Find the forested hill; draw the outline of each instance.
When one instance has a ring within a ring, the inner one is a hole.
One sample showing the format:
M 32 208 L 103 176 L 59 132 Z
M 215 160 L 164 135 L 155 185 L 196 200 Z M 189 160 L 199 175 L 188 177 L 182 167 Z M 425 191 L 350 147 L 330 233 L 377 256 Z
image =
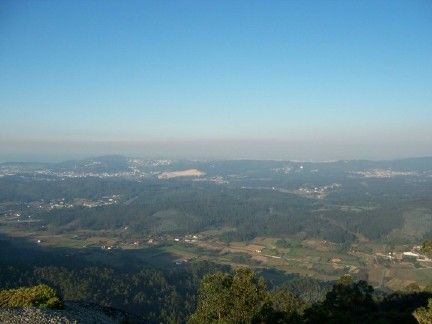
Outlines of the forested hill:
M 19 170 L 39 170 L 89 172 L 126 172 L 132 169 L 136 170 L 151 171 L 172 170 L 184 168 L 201 168 L 208 173 L 231 174 L 236 173 L 265 171 L 270 169 L 290 166 L 294 168 L 301 166 L 308 169 L 320 169 L 324 171 L 335 171 L 339 172 L 360 171 L 371 169 L 391 169 L 395 171 L 430 171 L 432 167 L 432 157 L 423 157 L 388 160 L 344 160 L 319 162 L 307 161 L 261 160 L 201 160 L 151 159 L 136 158 L 117 155 L 109 155 L 79 160 L 70 160 L 62 162 L 51 163 L 47 162 L 8 162 L 0 163 L 0 168 L 15 168 Z

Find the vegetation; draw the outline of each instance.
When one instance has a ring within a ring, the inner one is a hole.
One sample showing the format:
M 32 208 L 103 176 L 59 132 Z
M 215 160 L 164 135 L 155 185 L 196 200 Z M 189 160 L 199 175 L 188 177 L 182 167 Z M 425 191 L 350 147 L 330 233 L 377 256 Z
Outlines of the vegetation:
M 233 274 L 219 272 L 207 276 L 202 280 L 198 297 L 198 303 L 197 308 L 193 315 L 189 318 L 189 323 L 281 323 L 285 323 L 301 319 L 299 315 L 305 307 L 305 303 L 288 290 L 287 287 L 282 287 L 271 293 L 267 288 L 264 279 L 248 268 L 237 268 Z
M 350 276 L 343 276 L 333 287 L 333 288 L 326 296 L 325 300 L 321 303 L 312 306 L 311 308 L 306 310 L 305 316 L 309 322 L 346 323 L 351 323 L 355 318 L 355 322 L 364 323 L 371 317 L 371 313 L 376 312 L 377 306 L 372 298 L 373 288 L 364 281 L 353 282 Z
M 432 298 L 430 299 L 428 308 L 422 307 L 415 309 L 416 305 L 425 305 L 429 293 L 393 294 L 382 297 L 376 295 L 373 288 L 364 281 L 353 281 L 350 276 L 343 276 L 326 295 L 323 301 L 314 304 L 308 305 L 284 287 L 274 291 L 268 290 L 262 278 L 258 277 L 252 270 L 245 268 L 239 268 L 232 274 L 223 273 L 219 272 L 205 277 L 201 284 L 197 308 L 190 318 L 188 323 L 365 323 L 369 322 L 392 323 L 397 319 L 403 323 L 414 323 L 416 318 L 420 323 L 431 323 Z M 411 314 L 414 306 L 415 312 Z
M 428 324 L 432 323 L 432 299 L 429 299 L 427 307 L 421 307 L 415 310 L 413 314 L 419 324 Z
M 190 323 L 310 323 L 317 322 L 346 323 L 392 323 L 396 322 L 415 323 L 415 318 L 426 317 L 430 309 L 426 307 L 428 299 L 432 298 L 432 293 L 427 291 L 417 291 L 386 294 L 376 291 L 364 281 L 354 281 L 351 277 L 344 276 L 324 295 L 325 289 L 316 287 L 319 283 L 315 279 L 301 278 L 277 277 L 275 273 L 264 273 L 269 279 L 267 285 L 262 276 L 247 268 L 239 268 L 233 272 L 228 268 L 205 262 L 195 262 L 169 270 L 162 270 L 153 268 L 131 267 L 126 270 L 109 267 L 92 267 L 82 263 L 78 268 L 72 258 L 70 266 L 49 266 L 37 267 L 32 270 L 27 266 L 0 266 L 0 284 L 4 287 L 10 287 L 14 291 L 23 292 L 16 287 L 36 285 L 44 283 L 54 288 L 68 301 L 84 301 L 117 308 L 126 311 L 146 323 L 184 323 L 188 318 Z M 50 299 L 45 298 L 41 305 Z
M 423 253 L 430 254 L 432 255 L 432 240 L 428 240 L 424 241 L 422 245 L 421 250 Z
M 66 301 L 83 301 L 120 309 L 130 313 L 146 323 L 158 323 L 181 322 L 194 310 L 196 292 L 201 278 L 204 274 L 213 271 L 217 266 L 199 262 L 185 269 L 178 269 L 174 271 L 164 271 L 148 268 L 132 271 L 123 271 L 114 268 L 100 267 L 69 268 L 52 266 L 35 268 L 31 271 L 17 267 L 9 267 L 0 269 L 0 285 L 14 287 L 25 285 L 33 285 L 37 283 L 45 283 L 59 291 Z
M 253 271 L 247 268 L 238 268 L 233 275 L 220 272 L 205 277 L 201 284 L 199 295 L 199 301 L 196 312 L 191 316 L 190 323 L 209 323 L 213 322 L 222 323 L 249 323 L 261 313 L 268 299 L 265 283 L 262 279 L 258 279 Z
M 3 290 L 0 291 L 0 307 L 30 307 L 51 308 L 56 309 L 63 308 L 63 301 L 52 288 L 44 284 L 41 284 L 31 287 Z
M 431 207 L 429 198 L 432 193 L 427 184 L 415 181 L 407 182 L 397 178 L 390 178 L 384 182 L 365 178 L 353 178 L 343 171 L 348 166 L 338 166 L 342 170 L 329 169 L 330 165 L 312 165 L 307 168 L 321 167 L 320 172 L 311 176 L 310 172 L 286 174 L 271 172 L 275 162 L 249 164 L 246 160 L 240 169 L 240 162 L 223 165 L 209 165 L 201 163 L 197 166 L 211 173 L 215 172 L 230 175 L 229 171 L 238 171 L 243 178 L 235 179 L 227 186 L 217 186 L 207 182 L 194 182 L 182 180 L 163 181 L 149 177 L 139 182 L 121 178 L 102 178 L 92 177 L 59 179 L 53 176 L 48 178 L 9 176 L 0 177 L 0 203 L 15 202 L 19 204 L 62 199 L 71 204 L 75 198 L 96 199 L 113 194 L 120 195 L 122 202 L 132 199 L 130 203 L 90 208 L 76 206 L 72 208 L 47 210 L 37 209 L 27 211 L 41 223 L 26 224 L 29 229 L 40 229 L 40 224 L 50 233 L 72 233 L 78 230 L 118 230 L 128 225 L 130 230 L 123 234 L 138 238 L 143 235 L 182 234 L 226 227 L 233 230 L 221 234 L 220 239 L 225 242 L 250 240 L 257 236 L 283 237 L 300 233 L 306 238 L 317 238 L 339 243 L 354 242 L 358 233 L 371 240 L 388 239 L 388 235 L 396 229 L 402 229 L 404 225 L 404 213 L 414 207 L 410 204 L 415 201 L 415 208 L 422 208 L 428 211 Z M 312 199 L 295 193 L 297 188 L 321 186 L 336 181 L 342 186 L 332 191 L 323 199 Z M 282 192 L 258 189 L 269 185 L 285 188 L 286 192 Z M 421 240 L 429 235 L 424 227 L 415 239 Z M 401 233 L 396 239 L 407 237 Z M 247 170 L 249 166 L 257 169 Z M 346 205 L 355 207 L 346 209 Z M 241 187 L 251 188 L 246 190 Z

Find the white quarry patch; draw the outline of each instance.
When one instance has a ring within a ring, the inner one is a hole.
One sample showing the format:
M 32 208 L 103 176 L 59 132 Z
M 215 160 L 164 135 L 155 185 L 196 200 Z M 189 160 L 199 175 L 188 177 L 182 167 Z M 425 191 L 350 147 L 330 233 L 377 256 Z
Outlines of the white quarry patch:
M 178 177 L 200 177 L 206 175 L 206 173 L 200 170 L 196 169 L 186 169 L 188 170 L 174 171 L 168 172 L 164 172 L 158 175 L 158 178 L 161 179 L 168 179 Z

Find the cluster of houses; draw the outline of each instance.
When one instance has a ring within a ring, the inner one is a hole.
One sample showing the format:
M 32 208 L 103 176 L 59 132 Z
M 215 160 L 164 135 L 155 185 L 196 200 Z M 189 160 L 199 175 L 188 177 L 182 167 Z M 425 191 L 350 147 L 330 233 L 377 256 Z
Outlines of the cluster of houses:
M 184 238 L 174 238 L 175 243 L 176 242 L 179 242 L 194 243 L 198 242 L 199 238 L 197 235 L 187 234 L 189 235 L 185 235 Z
M 390 252 L 387 254 L 378 253 L 375 255 L 381 259 L 389 260 L 397 262 L 412 262 L 412 263 L 416 262 L 425 267 L 432 267 L 432 259 L 429 257 L 421 253 L 421 246 L 414 246 L 412 250 L 399 253 L 397 252 Z
M 74 205 L 76 206 L 80 206 L 84 207 L 91 208 L 110 205 L 117 204 L 118 204 L 120 199 L 120 195 L 114 195 L 116 194 L 108 196 L 104 196 L 100 199 L 93 201 L 94 200 L 84 199 L 78 198 L 74 199 Z

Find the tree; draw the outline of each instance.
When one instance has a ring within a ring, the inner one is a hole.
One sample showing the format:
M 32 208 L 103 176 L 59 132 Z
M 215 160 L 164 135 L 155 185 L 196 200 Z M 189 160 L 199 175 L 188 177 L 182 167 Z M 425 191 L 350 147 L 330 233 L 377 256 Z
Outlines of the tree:
M 287 286 L 283 286 L 278 289 L 273 293 L 270 296 L 271 303 L 274 310 L 279 312 L 283 312 L 289 315 L 289 316 L 293 316 L 299 313 L 301 314 L 307 306 L 305 302 L 296 296 L 289 290 Z
M 197 309 L 193 315 L 189 318 L 189 323 L 284 323 L 290 323 L 299 322 L 301 318 L 299 314 L 305 309 L 305 303 L 289 291 L 287 287 L 282 287 L 272 293 L 267 290 L 266 285 L 263 278 L 257 276 L 255 272 L 248 268 L 239 268 L 232 274 L 228 274 L 220 272 L 204 277 L 201 284 L 199 292 Z
M 367 321 L 368 316 L 376 310 L 376 305 L 372 298 L 373 288 L 364 281 L 353 282 L 352 278 L 349 276 L 343 276 L 333 287 L 331 291 L 327 293 L 324 301 L 320 304 L 315 305 L 305 311 L 305 317 L 308 322 L 355 323 L 362 323 Z
M 269 296 L 270 301 L 266 303 L 259 314 L 253 319 L 253 323 L 297 323 L 301 322 L 301 315 L 306 307 L 306 303 L 293 294 L 285 285 L 273 292 Z
M 255 273 L 249 268 L 238 268 L 233 275 L 219 272 L 205 277 L 202 282 L 199 293 L 197 310 L 190 318 L 189 323 L 250 323 L 262 310 L 269 301 L 269 297 L 264 280 L 257 277 Z

